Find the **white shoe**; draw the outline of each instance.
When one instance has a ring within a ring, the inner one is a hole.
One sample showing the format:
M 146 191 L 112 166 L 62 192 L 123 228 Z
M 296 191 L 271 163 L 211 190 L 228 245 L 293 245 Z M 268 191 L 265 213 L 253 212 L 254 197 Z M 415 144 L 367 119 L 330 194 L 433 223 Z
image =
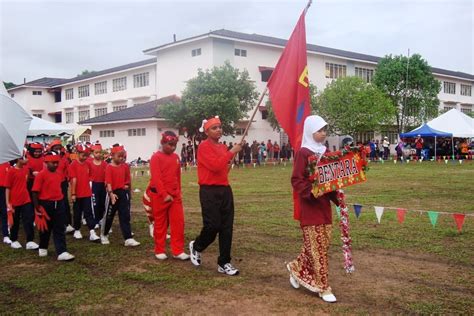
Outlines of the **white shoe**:
M 228 263 L 223 266 L 225 267 L 220 267 L 222 266 L 218 265 L 218 272 L 221 273 L 232 276 L 238 275 L 239 274 L 239 270 L 234 267 L 231 263 Z
M 75 256 L 67 252 L 64 252 L 60 254 L 57 258 L 58 261 L 71 261 L 75 259 Z
M 333 303 L 337 301 L 336 297 L 328 290 L 325 291 L 319 294 L 319 295 L 322 299 L 324 301 L 329 303 Z
M 153 224 L 149 224 L 149 233 L 152 238 L 154 237 L 154 224 L 152 223 Z
M 191 241 L 189 245 L 190 255 L 190 259 L 193 265 L 198 266 L 202 265 L 201 264 L 201 253 L 197 251 L 194 250 L 194 242 L 196 241 Z
M 78 239 L 82 239 L 83 237 L 80 231 L 79 230 L 75 230 L 77 231 L 74 231 L 73 238 Z
M 93 242 L 100 240 L 100 237 L 98 236 L 97 235 L 95 231 L 96 230 L 91 229 L 93 230 L 90 230 L 90 233 L 89 240 Z
M 109 242 L 108 236 L 104 235 L 102 235 L 101 234 L 100 239 L 102 245 L 106 245 L 110 244 L 110 240 Z
M 39 245 L 32 241 L 28 242 L 27 241 L 26 248 L 28 250 L 35 250 L 39 248 Z
M 10 245 L 12 243 L 11 239 L 7 236 L 3 238 L 3 243 Z
M 170 234 L 166 234 L 166 239 L 169 240 L 170 240 L 171 236 Z
M 94 228 L 94 229 L 98 229 L 99 228 L 99 224 L 96 224 Z
M 187 254 L 183 252 L 183 253 L 180 254 L 176 256 L 173 256 L 173 258 L 178 259 L 184 261 L 191 259 L 189 258 L 191 257 Z
M 22 247 L 22 245 L 17 241 L 13 241 L 15 242 L 11 242 L 10 246 L 12 247 L 10 248 L 17 249 L 21 249 Z
M 83 226 L 87 225 L 87 223 L 84 217 L 82 220 L 82 225 L 85 225 Z
M 155 257 L 160 260 L 166 260 L 168 258 L 166 254 L 165 253 L 161 253 L 159 254 L 155 254 Z
M 291 271 L 290 264 L 287 264 L 286 266 L 288 271 L 290 274 L 289 283 L 290 281 L 290 283 L 293 288 L 298 289 L 300 286 L 298 282 L 293 276 Z
M 140 242 L 139 242 L 132 238 L 128 238 L 130 239 L 125 240 L 124 245 L 127 247 L 135 247 L 140 245 Z
M 66 233 L 71 233 L 75 231 L 75 229 L 70 225 L 68 225 L 65 230 Z
M 38 251 L 39 257 L 46 257 L 48 254 L 48 250 L 46 249 L 41 249 L 41 247 Z

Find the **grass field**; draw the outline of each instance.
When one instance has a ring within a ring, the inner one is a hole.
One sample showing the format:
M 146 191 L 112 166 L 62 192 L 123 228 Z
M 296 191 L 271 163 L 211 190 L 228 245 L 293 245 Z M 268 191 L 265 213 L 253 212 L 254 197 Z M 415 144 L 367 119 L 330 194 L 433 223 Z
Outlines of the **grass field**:
M 356 219 L 351 208 L 351 232 L 356 273 L 345 275 L 336 215 L 330 253 L 330 283 L 339 302 L 330 306 L 303 289 L 295 290 L 289 285 L 285 264 L 296 257 L 301 247 L 301 234 L 297 223 L 293 220 L 289 179 L 292 166 L 273 166 L 233 169 L 230 176 L 235 198 L 236 214 L 234 229 L 233 262 L 241 271 L 241 276 L 232 278 L 219 275 L 216 270 L 217 244 L 213 244 L 204 254 L 202 267 L 195 268 L 189 263 L 170 259 L 160 263 L 153 257 L 153 243 L 148 234 L 146 218 L 141 207 L 141 193 L 134 194 L 132 219 L 135 236 L 143 245 L 134 249 L 124 248 L 116 218 L 110 246 L 94 245 L 86 240 L 77 241 L 68 236 L 68 248 L 77 257 L 73 263 L 58 263 L 53 255 L 41 259 L 35 253 L 0 245 L 0 261 L 3 271 L 0 275 L 0 314 L 77 314 L 236 314 L 377 314 L 414 313 L 474 314 L 474 216 L 466 217 L 462 233 L 458 233 L 453 218 L 448 215 L 440 214 L 436 228 L 432 227 L 427 214 L 409 210 L 428 210 L 474 214 L 473 188 L 474 182 L 474 163 L 450 164 L 425 162 L 406 164 L 370 164 L 367 183 L 346 188 L 347 202 L 364 205 L 360 218 Z M 186 242 L 192 240 L 202 228 L 195 169 L 182 173 L 186 223 Z M 379 225 L 373 208 L 375 206 L 400 207 L 409 209 L 404 224 L 398 224 L 395 210 L 386 210 Z M 134 178 L 134 187 L 143 190 L 148 180 L 145 175 Z M 54 253 L 51 243 L 49 252 Z

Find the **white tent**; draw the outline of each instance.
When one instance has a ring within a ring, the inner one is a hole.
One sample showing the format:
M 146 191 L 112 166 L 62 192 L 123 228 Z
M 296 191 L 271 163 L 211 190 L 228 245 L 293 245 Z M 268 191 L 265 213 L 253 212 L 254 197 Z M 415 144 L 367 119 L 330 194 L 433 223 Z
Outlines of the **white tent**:
M 437 130 L 453 134 L 453 137 L 461 137 L 463 138 L 474 137 L 474 119 L 459 111 L 455 109 L 452 109 L 447 112 L 428 122 L 427 124 L 428 126 Z
M 75 131 L 71 128 L 35 117 L 33 117 L 28 132 L 27 137 L 42 136 L 57 136 L 70 135 Z

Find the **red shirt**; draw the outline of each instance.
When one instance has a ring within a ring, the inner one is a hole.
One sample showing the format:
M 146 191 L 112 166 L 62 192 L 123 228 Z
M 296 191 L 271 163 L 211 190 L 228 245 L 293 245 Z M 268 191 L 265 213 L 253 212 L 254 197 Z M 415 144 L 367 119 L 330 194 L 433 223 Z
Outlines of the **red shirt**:
M 200 144 L 198 148 L 198 181 L 199 185 L 222 185 L 227 186 L 229 185 L 228 178 L 228 173 L 229 171 L 228 164 L 233 155 L 224 144 L 216 144 L 208 139 Z
M 156 189 L 158 194 L 163 198 L 168 194 L 175 198 L 181 197 L 181 177 L 180 160 L 178 155 L 174 153 L 170 154 L 166 154 L 162 152 L 157 152 L 153 154 L 150 163 L 150 171 L 151 175 L 150 182 L 150 186 Z
M 296 192 L 300 207 L 300 226 L 307 226 L 327 224 L 332 224 L 332 214 L 330 200 L 337 204 L 336 192 L 332 192 L 325 194 L 318 198 L 315 198 L 311 191 L 312 189 L 312 184 L 309 178 L 309 172 L 307 166 L 309 157 L 315 153 L 306 148 L 302 148 L 296 153 L 295 157 L 291 181 L 294 191 Z
M 129 168 L 125 164 L 121 164 L 117 166 L 110 164 L 106 166 L 105 175 L 105 184 L 111 184 L 113 190 L 124 189 L 125 185 L 130 185 L 131 181 L 130 176 L 130 172 Z
M 68 171 L 70 180 L 76 178 L 76 184 L 75 193 L 77 198 L 91 197 L 92 195 L 91 189 L 89 181 L 90 181 L 91 171 L 90 166 L 87 162 L 81 163 L 77 160 L 74 160 L 69 167 Z
M 86 161 L 89 163 L 91 171 L 91 181 L 96 182 L 105 182 L 105 172 L 107 165 L 106 161 L 101 161 L 101 162 L 100 166 L 95 164 L 93 159 Z
M 62 177 L 62 181 L 64 181 L 67 179 L 68 175 L 68 168 L 70 163 L 69 162 L 68 158 L 66 158 L 66 155 L 60 159 L 58 167 L 56 172 L 60 173 Z
M 34 176 L 31 174 L 34 172 L 40 172 L 44 167 L 44 159 L 43 157 L 35 158 L 28 154 L 28 158 L 27 165 L 26 165 L 29 170 L 29 179 L 34 179 Z
M 6 185 L 6 181 L 8 169 L 10 168 L 10 164 L 7 162 L 5 163 L 0 164 L 0 187 L 5 187 Z
M 63 199 L 63 195 L 61 187 L 61 184 L 63 180 L 63 175 L 57 171 L 55 172 L 51 172 L 45 167 L 35 178 L 32 190 L 34 192 L 38 192 L 38 197 L 40 200 L 53 201 L 59 201 Z
M 6 188 L 10 189 L 9 197 L 9 201 L 13 207 L 24 205 L 31 202 L 31 200 L 27 188 L 28 169 L 26 166 L 19 169 L 15 167 L 14 168 L 10 168 L 7 174 L 6 184 Z

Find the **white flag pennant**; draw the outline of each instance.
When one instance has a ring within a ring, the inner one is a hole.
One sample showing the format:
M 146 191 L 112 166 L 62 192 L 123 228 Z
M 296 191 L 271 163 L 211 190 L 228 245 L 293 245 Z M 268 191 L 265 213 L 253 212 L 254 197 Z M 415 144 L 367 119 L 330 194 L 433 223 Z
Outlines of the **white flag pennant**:
M 382 216 L 384 211 L 384 207 L 378 206 L 374 206 L 376 215 L 378 222 L 379 223 L 381 222 L 381 218 Z

